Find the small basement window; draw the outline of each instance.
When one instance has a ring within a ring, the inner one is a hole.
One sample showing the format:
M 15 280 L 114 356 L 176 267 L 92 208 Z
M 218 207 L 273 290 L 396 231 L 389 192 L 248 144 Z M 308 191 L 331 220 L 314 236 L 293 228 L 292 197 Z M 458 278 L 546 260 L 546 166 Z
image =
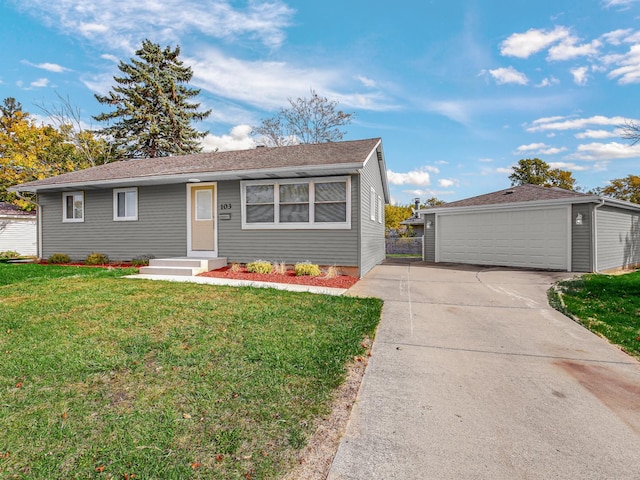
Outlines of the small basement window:
M 84 192 L 80 191 L 76 192 L 67 192 L 63 193 L 63 222 L 84 222 Z

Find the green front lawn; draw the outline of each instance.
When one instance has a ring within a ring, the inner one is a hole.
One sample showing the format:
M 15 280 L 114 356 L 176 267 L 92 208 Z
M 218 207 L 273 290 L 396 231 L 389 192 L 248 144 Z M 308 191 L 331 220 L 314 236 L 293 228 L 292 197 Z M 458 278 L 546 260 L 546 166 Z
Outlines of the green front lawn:
M 38 283 L 46 282 L 51 279 L 64 277 L 75 276 L 90 277 L 94 278 L 115 277 L 130 274 L 135 274 L 138 270 L 135 268 L 114 268 L 84 267 L 80 266 L 76 267 L 51 265 L 29 264 L 17 264 L 0 264 L 0 286 L 24 281 L 28 281 L 32 283 Z
M 562 303 L 554 300 L 555 293 L 551 290 L 551 302 L 555 307 L 574 318 L 587 328 L 605 337 L 614 344 L 618 345 L 630 354 L 640 358 L 640 270 L 632 273 L 621 275 L 611 275 L 589 274 L 561 282 L 555 287 L 560 296 Z
M 362 337 L 373 335 L 380 317 L 381 300 L 323 296 L 262 289 L 238 288 L 102 277 L 123 272 L 86 268 L 0 265 L 0 279 L 5 283 L 30 274 L 8 269 L 28 267 L 39 279 L 18 281 L 0 288 L 0 478 L 187 479 L 191 478 L 250 479 L 278 478 L 291 467 L 313 429 L 314 419 L 328 411 L 331 395 L 344 378 L 346 362 L 362 352 Z

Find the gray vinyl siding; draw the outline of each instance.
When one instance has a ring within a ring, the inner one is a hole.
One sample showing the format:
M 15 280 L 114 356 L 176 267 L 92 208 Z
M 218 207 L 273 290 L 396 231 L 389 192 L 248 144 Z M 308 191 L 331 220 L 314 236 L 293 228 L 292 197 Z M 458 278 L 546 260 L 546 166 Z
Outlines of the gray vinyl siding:
M 84 259 L 90 252 L 99 252 L 107 255 L 112 261 L 128 260 L 139 255 L 153 255 L 157 257 L 186 256 L 186 239 L 187 231 L 186 208 L 186 184 L 169 185 L 142 187 L 138 187 L 138 221 L 113 221 L 113 189 L 84 190 L 84 222 L 64 223 L 62 219 L 62 192 L 40 194 L 37 199 L 42 208 L 42 252 L 44 259 L 55 253 L 65 253 L 77 260 Z
M 359 182 L 357 176 L 351 176 L 351 229 L 275 229 L 241 230 L 241 187 L 239 181 L 218 182 L 218 214 L 231 214 L 231 220 L 218 219 L 218 256 L 227 258 L 229 262 L 245 263 L 259 259 L 270 261 L 283 261 L 287 263 L 306 261 L 322 265 L 358 266 L 358 218 Z M 223 204 L 232 207 L 221 210 Z
M 589 204 L 572 205 L 571 221 L 571 270 L 575 272 L 591 272 L 594 270 L 593 263 L 593 235 L 594 227 L 592 217 L 593 205 Z M 582 215 L 582 225 L 576 225 L 576 218 L 578 214 Z
M 609 206 L 604 206 L 596 210 L 596 226 L 597 270 L 602 271 L 640 264 L 640 212 L 627 210 Z
M 361 171 L 360 202 L 360 217 L 361 221 L 360 234 L 360 275 L 363 276 L 376 265 L 382 263 L 386 257 L 385 248 L 385 216 L 384 207 L 385 203 L 384 196 L 383 184 L 376 152 L 374 151 L 366 164 Z M 376 195 L 376 209 L 377 207 L 377 198 L 382 197 L 382 213 L 381 222 L 378 221 L 377 210 L 375 220 L 371 220 L 370 210 L 371 202 L 371 186 L 374 190 Z
M 435 257 L 436 227 L 436 214 L 429 214 L 424 216 L 425 226 L 424 230 L 425 232 L 423 244 L 423 260 L 429 262 L 436 262 Z M 431 220 L 431 228 L 426 229 L 426 223 Z

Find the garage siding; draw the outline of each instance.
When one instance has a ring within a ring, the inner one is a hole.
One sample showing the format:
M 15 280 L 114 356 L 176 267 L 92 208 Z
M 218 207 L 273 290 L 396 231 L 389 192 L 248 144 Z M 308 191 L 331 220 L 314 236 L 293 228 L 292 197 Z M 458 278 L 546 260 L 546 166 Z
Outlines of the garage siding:
M 571 237 L 572 247 L 571 251 L 572 259 L 572 264 L 571 269 L 575 272 L 591 272 L 594 270 L 593 263 L 593 233 L 594 227 L 592 219 L 593 204 L 577 204 L 572 206 L 571 222 L 572 226 L 572 239 Z M 576 225 L 576 219 L 578 215 L 581 215 L 582 225 Z
M 568 262 L 569 207 L 555 207 L 535 209 L 514 209 L 479 211 L 471 213 L 439 215 L 436 236 L 436 261 L 486 265 L 508 266 L 564 270 L 569 268 Z
M 435 262 L 436 258 L 435 254 L 436 250 L 436 218 L 435 214 L 429 214 L 424 216 L 425 226 L 424 230 L 423 251 L 423 260 L 429 262 Z M 426 226 L 429 221 L 431 222 L 431 228 L 426 228 Z
M 636 265 L 640 264 L 640 213 L 608 206 L 596 209 L 596 219 L 597 271 L 603 271 Z

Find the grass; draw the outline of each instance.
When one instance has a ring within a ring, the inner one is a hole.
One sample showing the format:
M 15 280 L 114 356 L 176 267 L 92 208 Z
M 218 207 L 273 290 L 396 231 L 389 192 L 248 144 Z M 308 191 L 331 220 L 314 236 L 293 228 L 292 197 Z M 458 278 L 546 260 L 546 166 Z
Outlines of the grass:
M 323 296 L 270 290 L 107 278 L 119 272 L 102 269 L 0 265 L 0 277 L 6 285 L 0 288 L 0 478 L 70 478 L 257 479 L 278 478 L 291 467 L 313 429 L 314 418 L 327 413 L 333 391 L 344 380 L 346 361 L 362 353 L 362 337 L 373 335 L 380 316 L 381 300 Z M 5 268 L 26 268 L 22 273 Z
M 116 277 L 128 274 L 133 274 L 137 273 L 137 269 L 133 268 L 106 268 L 78 267 L 32 264 L 0 264 L 0 286 L 7 285 L 19 282 L 28 281 L 33 284 L 39 284 L 55 278 L 67 277 L 71 276 L 97 278 Z
M 561 282 L 557 285 L 555 290 L 550 290 L 550 302 L 554 307 L 571 316 L 590 330 L 601 335 L 630 354 L 640 358 L 640 270 L 632 273 L 621 275 L 609 275 L 589 274 Z

